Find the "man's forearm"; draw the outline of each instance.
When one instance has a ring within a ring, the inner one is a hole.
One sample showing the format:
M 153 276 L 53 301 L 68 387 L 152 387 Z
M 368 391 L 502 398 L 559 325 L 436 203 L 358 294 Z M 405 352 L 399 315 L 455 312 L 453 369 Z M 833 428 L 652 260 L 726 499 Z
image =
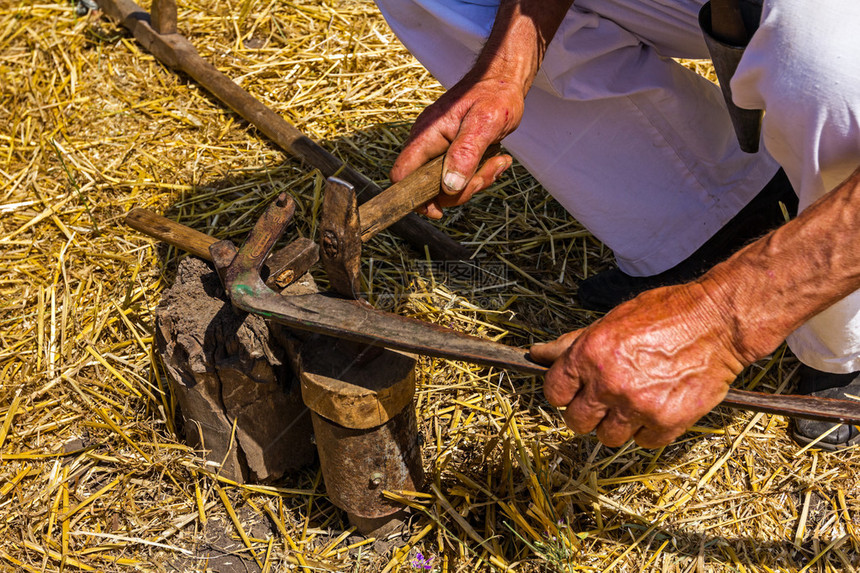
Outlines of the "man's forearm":
M 501 77 L 522 86 L 524 94 L 528 91 L 542 62 L 548 46 L 569 8 L 573 4 L 573 0 L 502 0 L 496 16 L 490 36 L 478 57 L 471 73 L 481 76 Z
M 806 321 L 854 291 L 860 289 L 860 168 L 848 180 L 808 208 L 795 219 L 740 251 L 702 277 L 700 282 L 722 310 L 732 317 L 734 345 L 748 364 L 777 348 L 785 337 Z

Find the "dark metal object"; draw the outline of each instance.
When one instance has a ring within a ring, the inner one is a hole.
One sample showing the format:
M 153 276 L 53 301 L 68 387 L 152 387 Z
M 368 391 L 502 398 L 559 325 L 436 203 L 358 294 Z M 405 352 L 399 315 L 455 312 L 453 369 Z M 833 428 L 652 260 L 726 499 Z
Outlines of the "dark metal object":
M 326 191 L 325 205 L 321 225 L 326 230 L 321 239 L 324 252 L 327 246 L 335 248 L 331 258 L 324 253 L 323 260 L 333 290 L 350 298 L 358 298 L 361 244 L 398 221 L 437 196 L 441 191 L 441 181 L 444 159 L 444 155 L 432 160 L 419 168 L 408 177 L 362 204 L 356 215 L 355 200 L 350 198 L 351 189 L 347 190 L 348 184 L 338 179 L 330 178 Z M 493 144 L 485 153 L 484 160 L 496 155 L 502 150 L 498 144 Z M 328 199 L 328 193 L 336 194 L 338 198 Z
M 332 177 L 327 180 L 323 204 L 322 217 L 320 225 L 321 259 L 332 289 L 349 298 L 357 298 L 360 291 L 360 276 L 359 272 L 361 249 L 361 241 L 359 223 L 359 213 L 355 193 L 353 187 L 340 179 Z
M 321 223 L 321 257 L 332 289 L 349 298 L 358 298 L 360 287 L 361 246 L 363 241 L 367 241 L 437 195 L 441 188 L 441 174 L 444 157 L 440 156 L 420 168 L 401 184 L 390 187 L 358 208 L 354 188 L 342 180 L 332 177 L 327 180 Z
M 206 260 L 212 260 L 209 249 L 217 240 L 205 234 L 178 223 L 145 209 L 135 208 L 126 215 L 125 222 L 131 227 Z M 319 258 L 317 243 L 305 238 L 297 238 L 283 248 L 276 251 L 269 256 L 261 268 L 261 276 L 265 278 L 265 284 L 271 288 L 284 288 L 309 271 Z
M 327 177 L 335 174 L 355 186 L 359 201 L 364 201 L 383 192 L 374 182 L 327 151 L 242 88 L 200 56 L 192 44 L 183 36 L 177 33 L 160 33 L 151 23 L 151 16 L 132 0 L 96 0 L 104 12 L 130 30 L 137 40 L 162 63 L 187 74 L 227 106 L 256 127 L 282 149 L 318 169 Z M 417 215 L 411 214 L 390 227 L 396 234 L 423 252 L 425 245 L 435 260 L 463 260 L 469 258 L 470 251 Z M 407 184 L 410 176 L 392 187 Z
M 382 525 L 380 518 L 389 518 L 401 510 L 403 506 L 386 500 L 382 494 L 384 490 L 419 490 L 423 481 L 421 454 L 413 403 L 415 388 L 415 357 L 391 350 L 381 348 L 381 354 L 369 360 L 361 360 L 361 348 L 349 348 L 351 343 L 326 337 L 318 337 L 306 342 L 301 349 L 300 374 L 303 401 L 311 411 L 319 457 L 327 492 L 333 503 L 348 513 L 351 522 L 366 534 Z
M 751 110 L 738 107 L 733 101 L 730 83 L 744 52 L 749 36 L 748 30 L 753 30 L 757 28 L 762 6 L 746 2 L 739 4 L 737 0 L 712 0 L 701 7 L 699 14 L 699 23 L 712 60 L 740 147 L 744 152 L 753 153 L 758 152 L 763 114 L 763 110 Z
M 548 368 L 529 360 L 527 351 L 478 338 L 424 322 L 376 310 L 365 303 L 336 298 L 322 294 L 282 297 L 267 288 L 260 279 L 259 269 L 266 252 L 264 246 L 271 247 L 286 227 L 289 218 L 269 212 L 281 210 L 291 213 L 292 205 L 282 195 L 261 218 L 236 256 L 236 248 L 228 241 L 222 241 L 209 248 L 233 304 L 241 309 L 262 315 L 281 324 L 359 342 L 422 354 L 515 370 L 530 374 L 544 374 Z M 722 403 L 731 407 L 811 419 L 844 423 L 860 423 L 860 402 L 826 399 L 808 396 L 768 395 L 731 389 Z
M 419 490 L 423 484 L 424 477 L 414 409 L 410 404 L 384 424 L 371 429 L 353 429 L 344 427 L 313 412 L 312 417 L 316 442 L 327 493 L 332 502 L 353 516 L 366 519 L 373 519 L 390 516 L 402 510 L 403 505 L 387 500 L 381 493 L 386 490 Z
M 267 276 L 264 283 L 271 288 L 285 288 L 310 270 L 313 265 L 319 260 L 319 246 L 308 238 L 297 238 L 281 249 L 274 252 L 266 259 L 262 272 L 262 276 Z

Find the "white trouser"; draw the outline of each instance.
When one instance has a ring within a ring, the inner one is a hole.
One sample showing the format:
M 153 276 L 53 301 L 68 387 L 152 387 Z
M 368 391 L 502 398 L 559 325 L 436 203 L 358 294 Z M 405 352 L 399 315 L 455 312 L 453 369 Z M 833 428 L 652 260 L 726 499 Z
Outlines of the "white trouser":
M 798 193 L 801 210 L 839 185 L 860 166 L 860 65 L 856 60 L 860 50 L 860 35 L 856 29 L 860 19 L 860 3 L 855 0 L 831 0 L 815 3 L 802 0 L 766 0 L 760 26 L 750 43 L 731 84 L 735 103 L 742 107 L 765 109 L 762 138 L 770 153 L 782 165 Z M 805 363 L 820 370 L 832 372 L 860 371 L 860 295 L 858 291 L 819 314 L 788 337 L 789 348 Z
M 503 144 L 577 220 L 614 251 L 620 269 L 637 276 L 660 273 L 689 256 L 753 198 L 774 174 L 778 166 L 765 150 L 751 156 L 740 151 L 719 91 L 714 85 L 667 58 L 708 56 L 696 19 L 702 0 L 576 0 L 548 49 L 543 65 L 528 96 L 522 124 Z M 829 86 L 856 67 L 850 58 L 860 52 L 851 18 L 844 16 L 827 25 L 828 9 L 798 0 L 777 0 L 778 10 L 765 6 L 761 33 L 756 34 L 732 84 L 737 104 L 768 109 L 762 135 L 766 147 L 785 168 L 799 194 L 802 208 L 845 178 L 857 165 L 858 150 L 856 73 L 852 92 L 820 101 L 821 84 Z M 454 85 L 469 69 L 492 26 L 499 0 L 376 0 L 385 18 L 404 44 L 446 88 Z M 790 339 L 791 347 L 806 364 L 828 371 L 860 370 L 860 317 L 852 296 L 798 330 Z M 833 98 L 847 132 L 838 134 L 835 150 L 829 150 L 828 106 Z M 840 14 L 858 11 L 855 0 L 832 1 L 827 4 L 840 4 Z M 834 170 L 821 160 L 833 156 Z M 816 55 L 807 53 L 806 45 L 815 45 Z M 798 15 L 803 4 L 810 13 Z M 818 68 L 824 62 L 825 78 Z M 832 33 L 840 25 L 842 34 Z

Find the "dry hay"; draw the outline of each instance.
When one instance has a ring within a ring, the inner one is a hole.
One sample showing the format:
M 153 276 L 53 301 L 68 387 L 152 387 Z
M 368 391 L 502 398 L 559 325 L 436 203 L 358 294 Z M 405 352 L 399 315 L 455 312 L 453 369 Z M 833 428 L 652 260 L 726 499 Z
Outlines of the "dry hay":
M 181 255 L 123 227 L 120 217 L 133 206 L 149 207 L 220 238 L 241 238 L 270 199 L 285 188 L 298 198 L 298 233 L 314 237 L 321 175 L 290 160 L 183 76 L 167 71 L 115 25 L 75 16 L 73 5 L 6 1 L 0 4 L 0 322 L 0 565 L 11 571 L 223 570 L 223 560 L 193 559 L 204 521 L 221 520 L 224 539 L 233 539 L 251 569 L 372 571 L 425 570 L 415 558 L 419 551 L 437 572 L 511 568 L 518 571 L 850 571 L 859 566 L 858 450 L 837 454 L 799 448 L 787 439 L 785 418 L 718 409 L 670 447 L 650 452 L 630 444 L 616 451 L 600 446 L 592 436 L 573 436 L 542 398 L 538 380 L 437 360 L 423 361 L 417 403 L 429 480 L 426 491 L 391 493 L 416 510 L 404 544 L 390 548 L 352 537 L 343 513 L 328 503 L 317 467 L 267 487 L 235 486 L 174 437 L 175 404 L 152 352 L 152 312 Z M 381 184 L 417 112 L 441 93 L 439 86 L 402 50 L 369 2 L 221 2 L 198 0 L 180 6 L 180 28 L 213 63 L 270 106 Z M 499 275 L 491 280 L 450 277 L 387 235 L 373 241 L 364 270 L 371 298 L 384 306 L 515 344 L 546 339 L 596 318 L 575 307 L 575 280 L 609 264 L 609 253 L 564 213 L 520 167 L 463 209 L 452 210 L 440 225 L 457 238 L 481 249 L 483 266 Z M 737 385 L 769 392 L 790 390 L 796 362 L 782 350 L 747 370 Z M 269 527 L 251 527 L 258 515 Z

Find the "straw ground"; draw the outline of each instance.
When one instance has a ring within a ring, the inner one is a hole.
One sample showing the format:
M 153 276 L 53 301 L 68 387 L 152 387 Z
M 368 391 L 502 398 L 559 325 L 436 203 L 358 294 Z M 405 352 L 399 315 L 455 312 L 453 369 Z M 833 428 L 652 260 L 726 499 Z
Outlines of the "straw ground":
M 425 491 L 389 493 L 415 510 L 410 529 L 398 540 L 359 540 L 349 529 L 343 513 L 328 502 L 317 466 L 267 486 L 238 486 L 225 480 L 175 436 L 176 405 L 152 348 L 152 312 L 183 255 L 123 227 L 122 216 L 131 207 L 148 207 L 219 238 L 241 239 L 264 206 L 283 189 L 298 199 L 297 234 L 315 237 L 322 177 L 287 157 L 185 77 L 167 70 L 118 27 L 93 16 L 77 17 L 70 3 L 1 0 L 0 5 L 0 520 L 0 569 L 15 571 L 226 570 L 211 538 L 202 538 L 204 523 L 220 523 L 222 540 L 231 541 L 247 570 L 434 571 L 850 571 L 860 567 L 858 450 L 837 454 L 799 448 L 787 439 L 785 418 L 717 409 L 673 445 L 657 450 L 603 448 L 592 436 L 573 436 L 542 398 L 539 380 L 438 360 L 422 360 L 417 401 L 428 481 Z M 189 0 L 180 3 L 180 28 L 210 61 L 283 116 L 381 184 L 416 114 L 442 92 L 436 82 L 401 48 L 369 1 L 224 2 Z M 450 210 L 439 226 L 476 250 L 483 271 L 457 277 L 385 234 L 367 246 L 363 272 L 369 299 L 386 308 L 513 344 L 547 339 L 598 318 L 576 307 L 576 281 L 610 264 L 610 254 L 562 210 L 520 166 L 462 209 Z M 736 387 L 773 392 L 790 392 L 796 361 L 782 349 L 744 372 Z

